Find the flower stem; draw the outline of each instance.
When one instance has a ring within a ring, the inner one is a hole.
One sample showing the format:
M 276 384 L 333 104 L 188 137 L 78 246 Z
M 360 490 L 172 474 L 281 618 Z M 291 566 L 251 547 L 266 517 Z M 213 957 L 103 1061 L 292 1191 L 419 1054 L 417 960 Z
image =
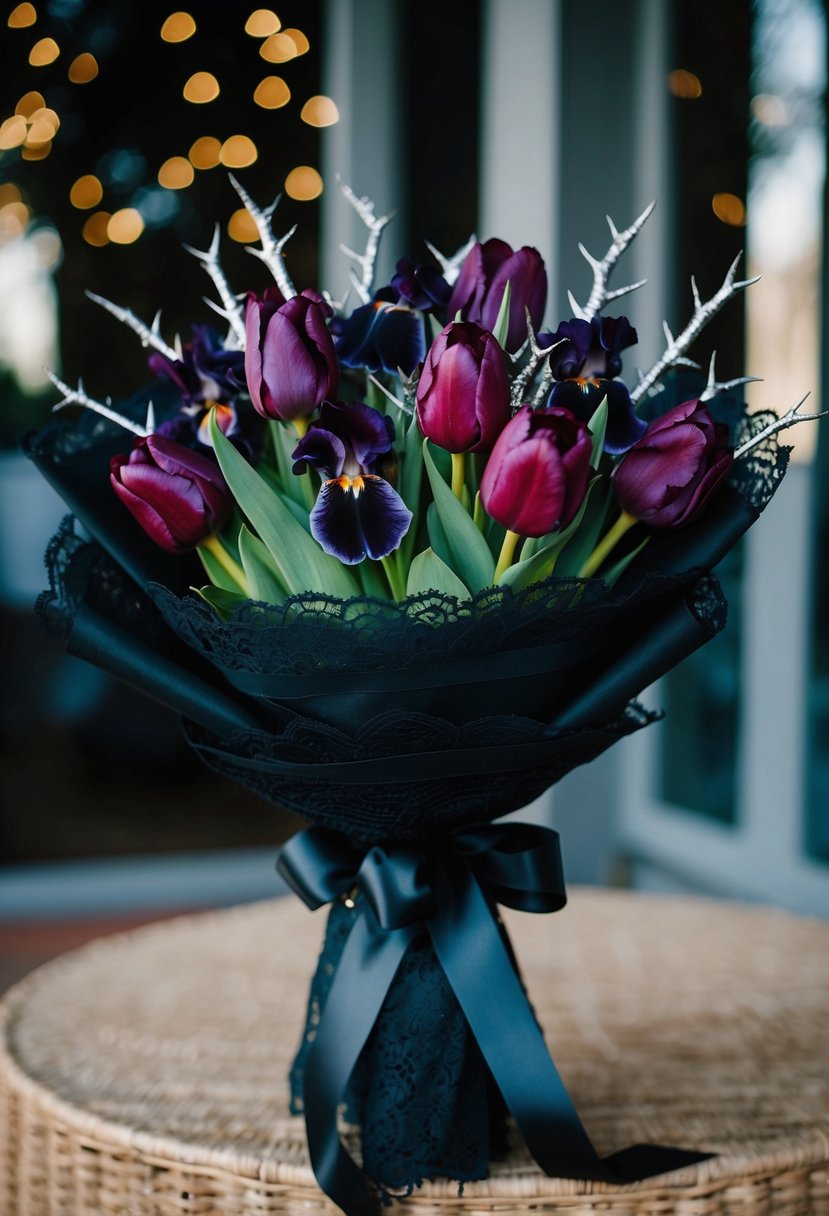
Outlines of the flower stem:
M 203 541 L 197 548 L 208 551 L 244 595 L 250 595 L 246 577 L 242 567 L 228 552 L 222 544 L 218 537 L 214 534 Z
M 623 511 L 584 563 L 578 573 L 578 577 L 585 578 L 591 577 L 598 569 L 616 545 L 632 526 L 638 522 L 637 518 Z
M 308 417 L 303 416 L 292 419 L 292 424 L 300 440 L 306 434 L 309 428 Z
M 399 570 L 397 562 L 394 555 L 388 555 L 380 559 L 381 563 L 386 574 L 391 592 L 393 598 L 397 601 L 402 600 L 405 596 L 405 590 Z
M 518 541 L 522 539 L 520 534 L 509 530 L 507 530 L 505 534 L 493 579 L 494 584 L 498 584 L 502 575 L 509 567 L 513 561 L 516 548 Z
M 462 501 L 463 492 L 465 481 L 465 453 L 451 453 L 452 465 L 452 478 L 451 487 L 453 492 L 458 499 Z

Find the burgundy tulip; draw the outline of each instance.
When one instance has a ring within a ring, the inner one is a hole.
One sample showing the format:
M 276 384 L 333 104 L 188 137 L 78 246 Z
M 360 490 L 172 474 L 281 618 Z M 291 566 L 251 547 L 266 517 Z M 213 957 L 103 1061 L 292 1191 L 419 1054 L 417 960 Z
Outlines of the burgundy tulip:
M 221 529 L 231 514 L 232 497 L 214 458 L 194 451 L 156 433 L 137 441 L 128 457 L 119 454 L 110 461 L 110 480 L 115 492 L 152 540 L 168 552 L 181 553 L 192 549 Z
M 315 292 L 305 291 L 285 302 L 279 290 L 271 288 L 260 298 L 249 292 L 246 313 L 245 373 L 252 404 L 263 417 L 290 421 L 308 415 L 326 399 L 337 395 L 339 369 L 333 340 L 325 321 L 332 314 L 329 305 Z
M 653 527 L 677 527 L 688 523 L 698 514 L 730 469 L 733 458 L 727 427 L 714 421 L 705 406 L 692 399 L 675 407 L 650 423 L 644 435 L 626 454 L 614 472 L 613 483 L 616 495 L 623 511 Z
M 506 283 L 510 283 L 509 321 L 506 350 L 515 352 L 527 338 L 526 310 L 528 309 L 534 328 L 538 329 L 544 313 L 547 291 L 547 277 L 543 260 L 536 249 L 525 246 L 515 251 L 505 242 L 494 238 L 473 246 L 463 263 L 448 305 L 448 315 L 453 318 L 460 309 L 463 320 L 477 322 L 490 331 L 495 327 Z
M 490 450 L 510 417 L 510 393 L 504 354 L 492 334 L 471 321 L 447 325 L 433 342 L 428 352 L 418 384 L 416 396 L 417 418 L 422 433 L 438 445 L 451 453 Z
M 571 522 L 586 493 L 592 449 L 592 439 L 588 428 L 568 410 L 558 407 L 535 409 L 525 404 L 505 427 L 494 447 L 481 480 L 480 491 L 483 504 L 489 515 L 509 531 L 524 536 L 539 537 Z

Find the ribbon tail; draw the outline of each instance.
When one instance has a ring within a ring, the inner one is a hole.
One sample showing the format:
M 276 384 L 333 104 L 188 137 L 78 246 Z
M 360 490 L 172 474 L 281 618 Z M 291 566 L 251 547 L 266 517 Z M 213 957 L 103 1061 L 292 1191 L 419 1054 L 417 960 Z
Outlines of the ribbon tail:
M 534 1159 L 548 1176 L 603 1181 L 618 1184 L 639 1180 L 706 1160 L 712 1154 L 644 1145 L 627 1148 L 603 1160 L 596 1152 L 551 1057 L 484 896 L 473 874 L 462 864 L 441 877 L 442 889 L 438 894 L 439 913 L 428 924 L 438 958 L 457 997 L 485 1059 Z
M 378 1193 L 371 1189 L 364 1175 L 341 1144 L 337 1128 L 337 1113 L 349 1080 L 377 1018 L 400 963 L 415 933 L 412 926 L 386 932 L 372 926 L 373 913 L 363 905 L 347 939 L 306 1064 L 303 1101 L 311 1164 L 320 1187 L 348 1216 L 377 1216 L 379 1205 Z

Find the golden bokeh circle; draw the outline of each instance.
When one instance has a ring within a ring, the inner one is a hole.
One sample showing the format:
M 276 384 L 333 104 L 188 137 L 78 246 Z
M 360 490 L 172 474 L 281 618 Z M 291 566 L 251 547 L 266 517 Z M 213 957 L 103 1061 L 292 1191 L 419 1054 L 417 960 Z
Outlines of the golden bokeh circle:
M 107 236 L 111 242 L 119 244 L 131 244 L 139 238 L 144 230 L 144 221 L 139 211 L 135 208 L 127 207 L 117 211 L 110 216 L 107 226 Z
M 234 135 L 225 140 L 222 146 L 220 156 L 221 163 L 228 168 L 241 168 L 246 167 L 255 162 L 258 156 L 258 151 L 253 141 L 245 135 Z
M 213 101 L 219 95 L 220 89 L 217 78 L 211 73 L 206 71 L 199 71 L 190 76 L 183 89 L 183 95 L 186 101 L 196 104 L 203 104 Z
M 262 79 L 257 86 L 253 95 L 254 102 L 261 107 L 267 109 L 274 109 L 279 108 L 287 104 L 291 97 L 290 89 L 284 80 L 279 76 L 271 75 Z
M 285 180 L 285 191 L 289 197 L 299 201 L 310 201 L 320 196 L 323 190 L 323 181 L 318 171 L 310 166 L 296 166 L 287 176 Z
M 95 175 L 87 174 L 80 177 L 73 183 L 69 195 L 70 203 L 76 208 L 85 210 L 97 206 L 103 197 L 103 188 L 101 182 Z

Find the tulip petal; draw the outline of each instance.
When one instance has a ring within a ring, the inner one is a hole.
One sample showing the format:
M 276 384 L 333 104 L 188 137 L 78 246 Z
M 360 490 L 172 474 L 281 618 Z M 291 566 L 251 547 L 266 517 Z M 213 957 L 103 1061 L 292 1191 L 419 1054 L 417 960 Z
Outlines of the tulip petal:
M 169 549 L 171 540 L 176 550 L 189 549 L 199 543 L 211 529 L 203 498 L 197 487 L 185 477 L 177 477 L 145 463 L 123 465 L 120 471 L 120 483 L 112 482 L 116 491 L 141 524 L 158 543 Z
M 386 556 L 398 547 L 410 524 L 412 515 L 394 489 L 383 479 L 373 474 L 353 479 L 343 478 L 327 481 L 322 487 L 310 517 L 311 533 L 325 551 L 348 565 L 359 563 L 367 557 L 375 560 Z

